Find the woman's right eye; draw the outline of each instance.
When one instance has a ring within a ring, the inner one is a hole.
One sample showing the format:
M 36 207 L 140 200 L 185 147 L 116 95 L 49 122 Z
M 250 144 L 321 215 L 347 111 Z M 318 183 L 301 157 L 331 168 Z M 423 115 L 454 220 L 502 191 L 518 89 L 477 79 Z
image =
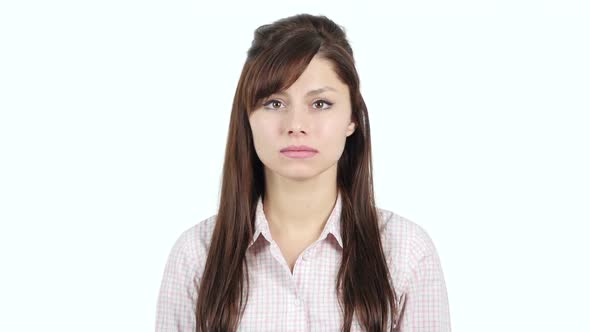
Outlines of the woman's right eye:
M 274 110 L 279 109 L 282 103 L 281 101 L 274 99 L 272 100 L 270 100 L 263 104 L 266 108 L 269 108 Z M 271 107 L 268 107 L 269 106 Z

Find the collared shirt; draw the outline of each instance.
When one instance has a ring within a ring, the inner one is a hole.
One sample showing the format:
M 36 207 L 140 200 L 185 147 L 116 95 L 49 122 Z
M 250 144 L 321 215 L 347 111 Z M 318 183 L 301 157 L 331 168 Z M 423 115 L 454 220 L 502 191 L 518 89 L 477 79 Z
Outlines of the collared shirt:
M 340 331 L 344 314 L 338 303 L 336 288 L 336 279 L 342 256 L 343 245 L 340 229 L 341 197 L 339 192 L 334 207 L 318 239 L 304 250 L 297 259 L 292 272 L 272 236 L 263 209 L 262 199 L 258 200 L 256 210 L 255 233 L 246 253 L 249 273 L 249 298 L 238 328 L 240 332 L 253 331 L 306 331 L 313 332 Z M 451 331 L 449 309 L 446 286 L 440 261 L 436 248 L 427 232 L 417 224 L 388 210 L 377 208 L 382 245 L 395 291 L 404 308 L 399 331 L 409 332 L 420 331 L 436 332 Z M 195 311 L 199 285 L 216 219 L 214 215 L 185 230 L 176 241 L 168 257 L 160 287 L 156 311 L 156 332 L 196 332 Z M 355 313 L 351 331 L 363 331 Z

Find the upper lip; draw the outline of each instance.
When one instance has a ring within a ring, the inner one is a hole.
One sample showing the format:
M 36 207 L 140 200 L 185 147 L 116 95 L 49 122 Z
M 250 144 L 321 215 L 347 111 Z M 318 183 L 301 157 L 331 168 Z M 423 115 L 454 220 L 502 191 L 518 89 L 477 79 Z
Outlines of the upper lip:
M 318 152 L 317 150 L 311 147 L 304 145 L 291 145 L 287 147 L 280 150 L 281 152 L 290 151 L 309 151 Z

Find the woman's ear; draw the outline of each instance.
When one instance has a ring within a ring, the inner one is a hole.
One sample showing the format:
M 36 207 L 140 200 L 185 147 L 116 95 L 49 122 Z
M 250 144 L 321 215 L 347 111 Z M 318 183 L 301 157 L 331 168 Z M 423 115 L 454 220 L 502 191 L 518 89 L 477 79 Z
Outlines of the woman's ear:
M 347 128 L 346 135 L 347 137 L 353 134 L 356 128 L 356 123 L 351 121 L 348 126 Z

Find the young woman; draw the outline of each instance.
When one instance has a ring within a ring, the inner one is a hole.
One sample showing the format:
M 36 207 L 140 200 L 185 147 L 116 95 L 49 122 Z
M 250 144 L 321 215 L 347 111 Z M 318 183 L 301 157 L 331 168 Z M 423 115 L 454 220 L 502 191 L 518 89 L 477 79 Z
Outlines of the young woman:
M 285 18 L 257 29 L 237 86 L 230 121 L 223 173 L 219 212 L 182 233 L 173 247 L 166 265 L 157 305 L 156 331 L 401 331 L 451 331 L 446 287 L 438 254 L 430 237 L 420 226 L 392 212 L 375 206 L 372 177 L 370 127 L 367 109 L 361 95 L 351 47 L 342 28 L 324 16 L 303 14 Z

